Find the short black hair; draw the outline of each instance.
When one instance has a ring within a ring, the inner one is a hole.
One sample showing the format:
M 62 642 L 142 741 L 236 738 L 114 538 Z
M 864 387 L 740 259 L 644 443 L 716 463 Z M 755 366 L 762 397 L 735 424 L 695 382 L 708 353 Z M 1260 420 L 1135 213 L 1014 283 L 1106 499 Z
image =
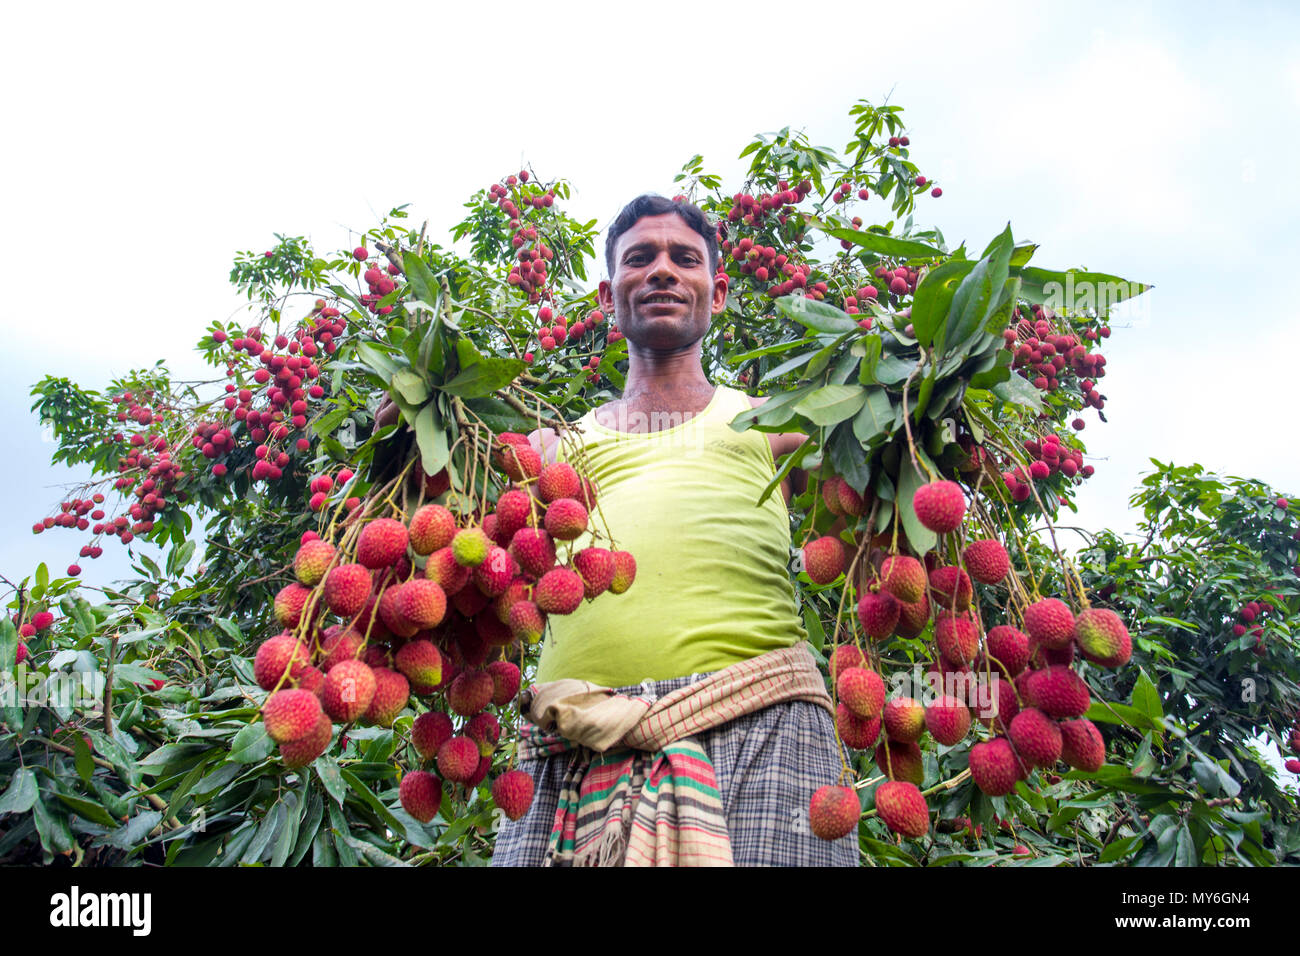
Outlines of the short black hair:
M 642 218 L 675 213 L 694 231 L 704 239 L 707 250 L 710 273 L 716 272 L 719 256 L 719 246 L 716 227 L 701 209 L 686 200 L 671 200 L 656 194 L 643 194 L 625 205 L 609 228 L 605 249 L 605 255 L 608 276 L 612 279 L 615 271 L 614 254 L 618 239 L 629 230 Z

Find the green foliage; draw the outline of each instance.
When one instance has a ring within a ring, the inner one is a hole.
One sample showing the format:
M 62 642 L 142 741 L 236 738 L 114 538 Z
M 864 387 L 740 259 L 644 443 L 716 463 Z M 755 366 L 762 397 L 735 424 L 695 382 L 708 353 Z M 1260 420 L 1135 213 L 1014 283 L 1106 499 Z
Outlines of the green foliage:
M 262 726 L 251 660 L 261 642 L 280 630 L 271 610 L 304 532 L 340 533 L 353 511 L 423 501 L 423 476 L 445 471 L 458 489 L 480 468 L 494 435 L 568 421 L 619 394 L 626 372 L 626 347 L 584 286 L 594 265 L 595 223 L 572 220 L 563 210 L 568 184 L 519 175 L 472 196 L 445 249 L 397 208 L 361 237 L 375 262 L 315 250 L 304 238 L 279 236 L 271 250 L 238 254 L 230 278 L 250 303 L 241 322 L 214 322 L 197 346 L 231 390 L 172 382 L 163 363 L 116 380 L 103 395 L 48 376 L 33 388 L 34 410 L 54 431 L 54 461 L 89 465 L 96 477 L 74 494 L 123 490 L 122 508 L 143 495 L 137 448 L 159 442 L 182 472 L 167 506 L 136 536 L 163 547 L 162 565 L 137 555 L 132 578 L 94 598 L 42 567 L 16 587 L 9 604 L 21 624 L 38 608 L 59 611 L 55 626 L 26 641 L 25 696 L 0 708 L 0 862 L 201 865 L 476 865 L 490 858 L 496 818 L 484 784 L 444 801 L 442 814 L 423 826 L 400 808 L 400 773 L 421 765 L 410 741 L 413 706 L 391 728 L 347 726 L 313 765 L 288 771 Z M 980 522 L 1022 543 L 1014 557 L 1045 589 L 1068 590 L 1058 558 L 1030 530 L 1068 504 L 1079 481 L 1059 474 L 1035 483 L 1033 499 L 1013 501 L 998 473 L 1029 467 L 1024 444 L 1057 434 L 1063 448 L 1083 448 L 1066 423 L 1087 400 L 1080 377 L 1062 373 L 1059 389 L 1042 390 L 1016 367 L 1002 336 L 1037 317 L 1092 343 L 1105 327 L 1103 309 L 1043 309 L 1052 283 L 1120 280 L 1028 266 L 1036 250 L 1003 228 L 976 257 L 913 223 L 918 198 L 930 190 L 904 144 L 901 109 L 858 103 L 854 138 L 840 154 L 788 128 L 752 141 L 746 180 L 734 194 L 693 155 L 674 180 L 722 225 L 729 312 L 707 333 L 702 356 L 711 379 L 772 397 L 732 426 L 810 436 L 779 468 L 767 494 L 795 469 L 872 492 L 877 510 L 847 522 L 846 537 L 882 534 L 921 554 L 937 542 L 912 511 L 911 494 L 933 476 L 959 474 L 978 492 Z M 1072 773 L 987 799 L 966 777 L 967 748 L 927 750 L 924 776 L 937 817 L 933 840 L 898 845 L 871 814 L 859 833 L 868 860 L 881 865 L 979 865 L 1013 861 L 1012 846 L 1027 843 L 1032 863 L 1255 864 L 1294 860 L 1300 838 L 1294 802 L 1259 751 L 1264 740 L 1283 741 L 1297 707 L 1297 654 L 1286 616 L 1296 610 L 1294 530 L 1260 485 L 1162 465 L 1135 500 L 1144 510 L 1146 539 L 1139 548 L 1103 531 L 1079 568 L 1093 601 L 1119 610 L 1134 636 L 1134 662 L 1115 672 L 1085 667 L 1111 755 L 1097 774 Z M 304 424 L 278 436 L 230 412 L 231 397 L 263 388 L 264 363 L 232 346 L 252 332 L 310 343 L 319 395 L 305 401 Z M 841 639 L 838 586 L 817 588 L 796 574 L 805 623 L 819 652 Z M 1260 657 L 1252 639 L 1232 636 L 1232 616 L 1250 599 L 1271 603 Z M 539 345 L 540 305 L 590 327 L 551 351 Z M 797 536 L 831 524 L 815 483 L 792 502 Z M 207 422 L 229 426 L 234 446 L 215 472 L 196 431 Z M 14 672 L 19 636 L 9 619 L 0 622 L 0 671 Z M 741 240 L 785 258 L 764 280 L 739 248 Z M 863 223 L 844 203 L 862 188 L 889 222 Z M 519 281 L 523 261 L 546 261 L 546 298 Z M 889 645 L 896 664 L 926 659 L 920 638 Z M 313 478 L 351 470 L 310 510 Z M 1006 592 L 982 592 L 988 615 L 1007 613 Z M 343 332 L 320 334 L 325 309 L 336 309 Z M 280 478 L 258 477 L 258 462 L 283 459 Z M 382 398 L 395 404 L 397 425 L 378 424 Z M 382 269 L 393 289 L 379 292 L 366 273 Z M 912 278 L 906 293 L 890 292 L 896 269 Z M 127 416 L 127 393 L 153 411 Z M 73 685 L 87 692 L 78 701 L 54 694 Z M 504 718 L 503 741 L 513 740 L 517 716 Z M 810 187 L 796 205 L 787 198 L 804 179 Z M 496 754 L 494 772 L 512 759 L 508 745 Z M 799 272 L 802 292 L 777 290 Z

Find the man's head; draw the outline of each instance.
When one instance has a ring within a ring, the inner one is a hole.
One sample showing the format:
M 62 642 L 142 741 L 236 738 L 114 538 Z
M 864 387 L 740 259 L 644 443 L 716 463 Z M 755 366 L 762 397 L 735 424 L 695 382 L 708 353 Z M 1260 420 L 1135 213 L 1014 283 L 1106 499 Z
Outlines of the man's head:
M 658 216 L 671 213 L 679 217 L 703 239 L 707 253 L 710 273 L 716 270 L 719 256 L 719 248 L 716 229 L 698 207 L 691 203 L 673 201 L 659 195 L 643 194 L 624 206 L 608 230 L 605 251 L 607 274 L 612 280 L 616 267 L 615 254 L 619 239 L 641 219 L 648 216 Z
M 600 282 L 599 297 L 602 308 L 613 312 L 631 348 L 673 353 L 697 346 L 708 330 L 712 316 L 725 311 L 728 277 L 716 273 L 717 252 L 716 233 L 696 207 L 646 195 L 627 205 L 611 228 L 606 251 L 610 279 Z

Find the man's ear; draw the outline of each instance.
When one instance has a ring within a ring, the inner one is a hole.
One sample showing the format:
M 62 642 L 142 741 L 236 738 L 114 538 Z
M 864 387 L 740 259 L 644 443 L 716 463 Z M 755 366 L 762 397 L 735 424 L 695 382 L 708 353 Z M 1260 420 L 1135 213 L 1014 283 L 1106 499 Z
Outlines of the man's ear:
M 614 308 L 614 304 L 612 294 L 612 286 L 608 280 L 601 280 L 598 285 L 598 301 L 601 308 L 607 315 L 611 314 Z
M 727 307 L 726 299 L 729 287 L 729 276 L 725 273 L 715 274 L 713 281 L 712 314 L 717 315 L 725 311 Z

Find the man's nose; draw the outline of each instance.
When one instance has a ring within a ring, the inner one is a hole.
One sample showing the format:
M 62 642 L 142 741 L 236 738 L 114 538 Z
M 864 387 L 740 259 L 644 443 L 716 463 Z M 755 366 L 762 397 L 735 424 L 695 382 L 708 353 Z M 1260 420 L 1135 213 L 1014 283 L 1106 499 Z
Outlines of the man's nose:
M 673 282 L 677 281 L 676 271 L 670 255 L 665 252 L 656 257 L 648 274 L 648 280 L 656 282 Z

